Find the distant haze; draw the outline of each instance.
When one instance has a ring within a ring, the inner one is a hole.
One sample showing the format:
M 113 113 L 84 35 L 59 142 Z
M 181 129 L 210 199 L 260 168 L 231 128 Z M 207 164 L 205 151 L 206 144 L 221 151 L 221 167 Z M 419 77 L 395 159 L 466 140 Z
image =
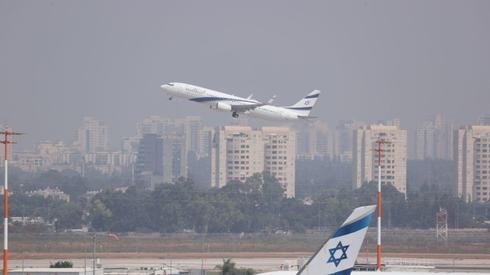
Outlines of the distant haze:
M 0 1 L 0 123 L 29 133 L 22 142 L 32 143 L 40 139 L 61 139 L 71 142 L 84 116 L 92 116 L 108 123 L 112 145 L 117 144 L 121 137 L 134 135 L 136 122 L 149 115 L 172 116 L 201 115 L 205 124 L 213 125 L 232 121 L 230 114 L 212 112 L 204 107 L 188 102 L 168 101 L 158 87 L 165 82 L 175 81 L 191 83 L 243 96 L 253 93 L 257 99 L 266 100 L 277 94 L 276 104 L 291 104 L 313 89 L 321 89 L 323 93 L 314 114 L 334 126 L 338 119 L 374 120 L 400 118 L 403 127 L 410 128 L 440 112 L 458 124 L 473 122 L 480 114 L 490 112 L 490 1 L 226 1 L 37 1 Z

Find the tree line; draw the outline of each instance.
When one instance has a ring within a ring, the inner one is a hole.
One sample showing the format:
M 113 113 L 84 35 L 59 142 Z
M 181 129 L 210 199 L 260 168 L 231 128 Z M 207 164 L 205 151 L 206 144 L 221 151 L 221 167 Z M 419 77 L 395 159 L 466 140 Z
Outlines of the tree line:
M 89 225 L 92 230 L 120 232 L 155 232 L 168 233 L 179 232 L 224 233 L 259 232 L 269 233 L 281 231 L 303 232 L 310 229 L 335 226 L 342 222 L 352 209 L 361 205 L 375 204 L 377 187 L 374 182 L 364 184 L 361 188 L 354 190 L 348 187 L 324 188 L 318 187 L 316 192 L 307 197 L 287 198 L 283 196 L 284 190 L 273 176 L 266 174 L 255 174 L 244 182 L 232 181 L 222 188 L 201 189 L 190 180 L 181 178 L 170 184 L 158 184 L 154 191 L 139 190 L 133 186 L 123 192 L 110 188 L 90 198 L 81 195 L 81 191 L 87 189 L 88 184 L 85 179 L 71 173 L 59 173 L 51 172 L 37 178 L 38 184 L 47 183 L 75 195 L 70 202 L 27 196 L 21 190 L 21 186 L 26 190 L 33 190 L 34 183 L 26 181 L 24 185 L 17 185 L 11 200 L 11 216 L 38 216 L 54 223 L 57 230 L 61 230 Z M 392 185 L 383 186 L 383 222 L 385 227 L 412 228 L 433 228 L 435 224 L 435 214 L 441 208 L 448 209 L 448 226 L 454 228 L 484 226 L 482 222 L 489 219 L 490 203 L 467 203 L 453 196 L 447 189 L 438 185 L 423 184 L 419 189 L 410 191 L 406 195 L 397 191 Z
M 275 178 L 266 174 L 257 174 L 247 179 L 245 183 L 231 182 L 224 187 L 201 191 L 190 182 L 182 179 L 173 184 L 164 184 L 159 186 L 152 192 L 139 191 L 135 188 L 128 189 L 125 193 L 108 191 L 99 194 L 93 199 L 90 213 L 92 225 L 96 230 L 121 232 L 132 231 L 153 231 L 165 233 L 189 231 L 203 233 L 212 233 L 269 232 L 286 231 L 303 232 L 308 229 L 330 226 L 336 226 L 343 221 L 353 208 L 361 205 L 376 204 L 377 185 L 373 182 L 365 184 L 357 190 L 342 189 L 335 191 L 321 192 L 308 200 L 284 197 L 282 188 Z M 479 222 L 488 218 L 482 209 L 488 209 L 488 204 L 480 210 L 477 204 L 467 203 L 434 186 L 425 185 L 418 191 L 405 195 L 392 186 L 383 186 L 384 217 L 383 222 L 387 227 L 410 228 L 434 228 L 436 212 L 441 208 L 447 209 L 449 227 L 467 227 L 482 226 Z

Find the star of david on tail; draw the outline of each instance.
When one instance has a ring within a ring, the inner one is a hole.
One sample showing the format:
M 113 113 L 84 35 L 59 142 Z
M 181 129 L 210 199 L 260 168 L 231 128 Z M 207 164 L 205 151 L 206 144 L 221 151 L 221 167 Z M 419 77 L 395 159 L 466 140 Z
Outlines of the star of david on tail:
M 328 263 L 334 263 L 336 267 L 339 265 L 342 260 L 347 259 L 347 255 L 346 253 L 349 246 L 350 245 L 347 245 L 343 246 L 341 241 L 339 241 L 339 242 L 335 248 L 333 248 L 329 249 L 330 257 L 327 262 Z M 336 257 L 336 253 L 337 251 L 341 251 L 341 256 L 337 258 Z
M 366 233 L 371 220 L 371 216 L 377 206 L 374 205 L 356 208 L 340 227 L 335 232 L 330 239 L 325 242 L 300 270 L 296 275 L 341 274 L 350 274 L 354 265 L 363 242 Z

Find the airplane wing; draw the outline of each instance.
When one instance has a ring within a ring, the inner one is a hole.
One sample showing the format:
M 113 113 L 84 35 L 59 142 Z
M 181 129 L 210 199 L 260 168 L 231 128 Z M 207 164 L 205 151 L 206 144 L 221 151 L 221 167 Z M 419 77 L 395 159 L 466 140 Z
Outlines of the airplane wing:
M 252 104 L 245 104 L 235 105 L 231 104 L 231 111 L 239 113 L 241 112 L 245 112 L 251 110 L 252 110 L 265 105 L 264 103 L 256 103 Z

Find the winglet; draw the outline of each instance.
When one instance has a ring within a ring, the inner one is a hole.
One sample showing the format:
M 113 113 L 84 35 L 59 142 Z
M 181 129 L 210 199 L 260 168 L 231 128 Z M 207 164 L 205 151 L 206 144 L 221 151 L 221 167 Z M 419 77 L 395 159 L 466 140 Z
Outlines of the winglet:
M 276 97 L 276 95 L 273 95 L 267 102 L 267 104 L 272 104 Z
M 296 275 L 339 274 L 350 274 L 355 263 L 370 223 L 372 214 L 375 211 L 376 205 L 370 205 L 356 208 L 329 240 L 324 243 L 300 270 Z

